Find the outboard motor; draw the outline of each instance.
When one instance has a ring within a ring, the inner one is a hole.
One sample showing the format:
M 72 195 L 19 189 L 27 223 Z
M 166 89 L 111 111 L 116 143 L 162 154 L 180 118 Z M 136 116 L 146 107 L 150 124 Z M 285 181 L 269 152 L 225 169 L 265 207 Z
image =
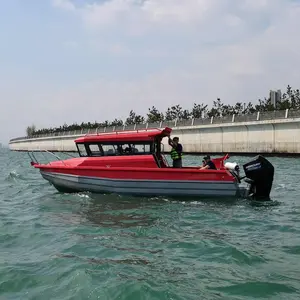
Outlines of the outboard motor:
M 274 175 L 274 167 L 267 159 L 260 155 L 258 155 L 251 161 L 243 165 L 243 167 L 246 177 L 245 181 L 249 183 L 251 187 L 250 192 L 256 200 L 269 200 L 269 198 L 272 187 Z

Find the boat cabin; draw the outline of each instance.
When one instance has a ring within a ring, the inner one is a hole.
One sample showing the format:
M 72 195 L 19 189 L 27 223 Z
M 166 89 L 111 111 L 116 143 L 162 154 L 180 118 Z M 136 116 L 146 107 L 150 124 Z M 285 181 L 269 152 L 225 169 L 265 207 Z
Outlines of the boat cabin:
M 148 129 L 128 131 L 119 131 L 107 133 L 88 135 L 79 138 L 75 140 L 76 145 L 80 157 L 98 158 L 101 157 L 106 161 L 114 162 L 122 160 L 124 162 L 130 160 L 131 164 L 135 165 L 135 162 L 145 162 L 142 164 L 149 164 L 152 160 L 152 166 L 159 167 L 169 167 L 162 153 L 162 146 L 161 142 L 163 138 L 169 136 L 171 132 L 171 128 L 166 127 L 165 129 Z

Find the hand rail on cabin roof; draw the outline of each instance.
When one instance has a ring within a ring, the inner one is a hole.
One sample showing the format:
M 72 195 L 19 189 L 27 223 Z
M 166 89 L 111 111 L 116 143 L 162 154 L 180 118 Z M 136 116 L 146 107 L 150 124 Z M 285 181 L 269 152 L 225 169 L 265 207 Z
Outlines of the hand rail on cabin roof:
M 98 133 L 98 132 L 94 134 L 90 134 L 88 133 L 84 135 L 85 137 L 88 136 L 95 136 L 113 134 L 117 135 L 118 134 L 124 134 L 136 132 L 136 133 L 143 132 L 161 131 L 161 132 L 165 129 L 153 128 L 139 128 L 141 129 L 125 130 L 119 130 L 108 132 L 104 132 Z

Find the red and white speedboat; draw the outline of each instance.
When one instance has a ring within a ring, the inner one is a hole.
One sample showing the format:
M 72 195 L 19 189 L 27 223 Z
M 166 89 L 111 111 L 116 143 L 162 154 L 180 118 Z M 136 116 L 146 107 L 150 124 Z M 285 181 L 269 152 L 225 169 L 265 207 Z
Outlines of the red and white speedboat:
M 81 192 L 85 191 L 97 193 L 111 193 L 154 196 L 185 196 L 218 197 L 222 196 L 229 197 L 246 197 L 251 195 L 257 198 L 269 198 L 273 182 L 274 168 L 271 163 L 262 156 L 258 156 L 243 166 L 245 175 L 242 179 L 239 175 L 239 167 L 235 164 L 225 162 L 229 155 L 214 160 L 218 170 L 200 170 L 198 166 L 185 166 L 181 168 L 174 168 L 169 166 L 162 152 L 162 139 L 170 136 L 171 128 L 161 129 L 148 129 L 97 134 L 84 136 L 75 140 L 78 151 L 79 157 L 42 164 L 37 161 L 34 155 L 30 155 L 34 167 L 40 169 L 41 175 L 52 184 L 59 192 Z

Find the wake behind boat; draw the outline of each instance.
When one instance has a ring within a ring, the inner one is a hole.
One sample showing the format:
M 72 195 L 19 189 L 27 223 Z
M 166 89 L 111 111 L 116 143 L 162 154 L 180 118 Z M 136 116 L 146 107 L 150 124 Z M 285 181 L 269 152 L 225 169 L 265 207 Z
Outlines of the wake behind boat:
M 205 169 L 200 171 L 200 167 L 186 166 L 179 168 L 170 167 L 163 153 L 162 139 L 170 136 L 172 130 L 167 127 L 163 129 L 148 129 L 87 135 L 75 140 L 79 157 L 56 161 L 44 164 L 38 162 L 32 152 L 30 156 L 32 165 L 40 170 L 41 175 L 52 184 L 59 192 L 78 192 L 111 193 L 150 196 L 182 196 L 205 197 L 251 197 L 257 200 L 269 198 L 272 187 L 274 174 L 274 167 L 267 159 L 259 155 L 249 162 L 243 165 L 245 176 L 241 177 L 238 165 L 226 162 L 228 155 L 213 160 L 218 170 Z

